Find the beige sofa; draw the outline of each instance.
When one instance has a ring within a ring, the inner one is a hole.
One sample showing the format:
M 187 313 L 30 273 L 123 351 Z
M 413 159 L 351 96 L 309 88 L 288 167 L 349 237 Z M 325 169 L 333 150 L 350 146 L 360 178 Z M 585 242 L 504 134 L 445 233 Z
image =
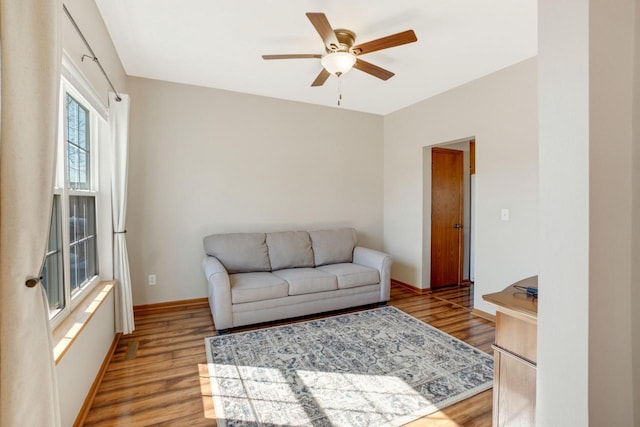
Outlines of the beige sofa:
M 250 233 L 216 234 L 204 238 L 205 255 L 203 266 L 208 285 L 209 302 L 216 329 L 220 332 L 240 326 L 377 303 L 384 303 L 389 300 L 391 259 L 387 254 L 363 247 L 356 246 L 356 233 L 354 229 L 334 229 L 336 230 L 291 231 L 268 233 Z

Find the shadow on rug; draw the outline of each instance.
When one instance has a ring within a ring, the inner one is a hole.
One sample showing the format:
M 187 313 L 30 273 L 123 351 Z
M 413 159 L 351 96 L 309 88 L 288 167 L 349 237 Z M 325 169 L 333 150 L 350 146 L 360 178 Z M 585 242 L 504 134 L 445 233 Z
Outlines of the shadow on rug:
M 383 307 L 369 310 L 299 323 L 228 335 L 205 338 L 209 371 L 218 425 L 297 426 L 365 426 L 400 425 L 436 411 L 492 387 L 493 357 L 393 307 Z

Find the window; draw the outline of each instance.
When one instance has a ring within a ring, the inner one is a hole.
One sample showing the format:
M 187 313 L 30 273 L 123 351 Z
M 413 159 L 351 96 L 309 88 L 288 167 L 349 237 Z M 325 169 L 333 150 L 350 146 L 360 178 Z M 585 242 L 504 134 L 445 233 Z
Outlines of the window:
M 63 270 L 62 241 L 62 231 L 60 199 L 60 195 L 54 195 L 49 237 L 47 250 L 43 272 L 43 281 L 47 294 L 50 313 L 55 314 L 64 307 Z
M 72 295 L 76 293 L 88 280 L 97 274 L 96 234 L 95 217 L 95 197 L 89 196 L 69 196 L 69 220 L 70 242 L 70 285 Z
M 88 110 L 80 104 L 72 97 L 66 93 L 66 120 L 65 120 L 67 140 L 67 174 L 69 187 L 72 189 L 77 189 L 90 190 L 90 139 L 88 118 L 89 114 Z
M 76 299 L 83 291 L 98 281 L 98 249 L 97 214 L 99 210 L 98 190 L 97 159 L 98 118 L 88 102 L 63 78 L 61 100 L 61 130 L 58 145 L 58 156 L 56 170 L 56 180 L 49 238 L 43 273 L 43 281 L 49 302 L 50 318 L 64 318 L 73 307 Z

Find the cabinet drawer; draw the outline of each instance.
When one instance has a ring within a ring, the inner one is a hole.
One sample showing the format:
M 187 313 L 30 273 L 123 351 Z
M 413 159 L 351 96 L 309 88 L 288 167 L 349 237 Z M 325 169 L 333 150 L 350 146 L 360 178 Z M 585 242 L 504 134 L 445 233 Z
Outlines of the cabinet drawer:
M 496 349 L 494 353 L 495 372 L 494 381 L 494 426 L 519 427 L 535 427 L 536 368 L 503 351 Z
M 529 321 L 518 318 L 499 312 L 496 315 L 496 333 L 495 344 L 502 348 L 534 363 L 537 361 L 537 322 Z

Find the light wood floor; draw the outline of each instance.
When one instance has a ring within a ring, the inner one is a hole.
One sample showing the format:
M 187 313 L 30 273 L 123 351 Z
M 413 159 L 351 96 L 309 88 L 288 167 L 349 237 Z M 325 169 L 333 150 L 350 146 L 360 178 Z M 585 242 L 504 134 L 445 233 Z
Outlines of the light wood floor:
M 134 333 L 121 338 L 86 419 L 85 426 L 210 426 L 216 424 L 207 369 L 204 338 L 216 334 L 207 303 L 195 303 L 185 307 L 136 310 L 136 329 Z M 401 287 L 392 286 L 390 304 L 488 353 L 494 340 L 494 323 L 471 314 L 473 287 L 467 286 L 448 288 L 421 295 Z M 414 426 L 491 426 L 492 392 L 491 389 L 409 424 Z

